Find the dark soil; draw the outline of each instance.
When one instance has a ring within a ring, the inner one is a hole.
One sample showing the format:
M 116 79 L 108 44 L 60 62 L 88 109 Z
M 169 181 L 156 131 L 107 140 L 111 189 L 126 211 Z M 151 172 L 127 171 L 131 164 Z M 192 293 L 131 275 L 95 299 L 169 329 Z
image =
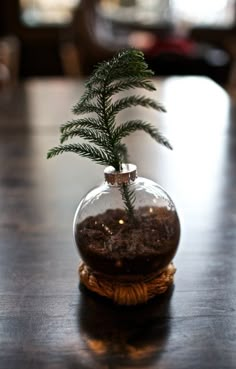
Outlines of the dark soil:
M 178 245 L 180 233 L 180 227 L 178 218 L 176 212 L 165 207 L 157 208 L 142 207 L 135 210 L 135 221 L 131 221 L 124 210 L 120 209 L 109 210 L 99 215 L 87 218 L 77 226 L 75 237 L 80 252 L 83 259 L 90 267 L 99 272 L 124 276 L 128 274 L 143 275 L 163 270 L 172 259 L 176 251 Z

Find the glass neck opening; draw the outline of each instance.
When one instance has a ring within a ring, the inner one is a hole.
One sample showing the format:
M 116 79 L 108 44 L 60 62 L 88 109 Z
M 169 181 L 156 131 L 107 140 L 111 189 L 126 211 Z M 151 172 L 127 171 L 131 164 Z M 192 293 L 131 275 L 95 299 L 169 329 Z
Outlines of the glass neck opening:
M 137 169 L 136 165 L 132 164 L 122 164 L 122 170 L 120 171 L 116 171 L 114 167 L 110 166 L 105 168 L 104 173 L 105 180 L 108 184 L 112 185 L 116 185 L 129 184 L 133 183 L 137 177 Z

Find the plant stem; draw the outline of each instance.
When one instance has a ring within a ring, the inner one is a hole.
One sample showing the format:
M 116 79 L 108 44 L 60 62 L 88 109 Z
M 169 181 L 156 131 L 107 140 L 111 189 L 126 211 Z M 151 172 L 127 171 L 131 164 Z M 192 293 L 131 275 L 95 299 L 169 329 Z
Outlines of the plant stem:
M 123 183 L 123 184 L 119 186 L 119 190 L 121 194 L 125 207 L 125 209 L 127 213 L 133 221 L 135 218 L 134 213 L 135 195 L 134 191 L 129 188 L 129 184 L 127 184 Z
M 110 138 L 112 146 L 112 150 L 114 157 L 114 166 L 116 171 L 122 171 L 122 163 L 115 146 L 115 142 L 113 132 L 113 130 L 110 126 L 109 128 L 107 106 L 108 106 L 106 90 L 107 86 L 107 76 L 103 82 L 102 97 L 101 104 L 102 102 L 102 113 L 104 124 L 104 126 Z M 135 194 L 133 190 L 130 189 L 128 184 L 123 184 L 119 186 L 119 190 L 121 194 L 124 203 L 125 209 L 132 221 L 135 219 L 134 214 Z
M 113 166 L 114 166 L 116 171 L 120 171 L 121 165 L 119 158 L 119 157 L 117 154 L 114 146 L 113 133 L 109 126 L 108 119 L 107 107 L 108 105 L 107 100 L 107 96 L 106 92 L 107 84 L 106 78 L 103 83 L 102 96 L 101 100 L 102 106 L 102 115 L 104 126 L 109 137 L 111 141 L 112 151 L 114 157 L 114 161 Z M 115 152 L 115 156 L 114 154 Z

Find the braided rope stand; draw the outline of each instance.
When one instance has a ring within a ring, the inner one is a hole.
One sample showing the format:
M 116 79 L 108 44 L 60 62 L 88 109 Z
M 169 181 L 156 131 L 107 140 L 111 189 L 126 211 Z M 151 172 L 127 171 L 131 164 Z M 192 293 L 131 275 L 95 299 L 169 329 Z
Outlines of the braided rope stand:
M 79 268 L 80 281 L 90 290 L 100 295 L 112 299 L 116 303 L 120 305 L 134 305 L 147 302 L 150 299 L 159 294 L 163 294 L 173 283 L 174 277 L 176 270 L 175 266 L 171 262 L 161 274 L 152 274 L 144 277 L 145 279 L 135 282 L 122 281 L 115 278 L 110 279 L 105 275 L 92 271 L 86 264 L 82 263 Z

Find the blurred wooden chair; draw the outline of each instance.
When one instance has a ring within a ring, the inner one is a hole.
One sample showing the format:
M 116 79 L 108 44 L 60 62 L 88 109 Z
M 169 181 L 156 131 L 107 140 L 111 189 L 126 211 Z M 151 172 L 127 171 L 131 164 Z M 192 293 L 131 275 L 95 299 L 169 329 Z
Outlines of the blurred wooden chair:
M 70 40 L 62 42 L 60 47 L 62 62 L 65 74 L 72 77 L 78 75 L 82 76 L 90 74 L 95 64 L 104 60 L 108 59 L 113 56 L 117 49 L 108 48 L 102 43 L 98 36 L 97 29 L 98 21 L 96 11 L 96 6 L 99 0 L 81 0 L 79 5 L 74 12 L 74 15 L 70 31 Z
M 0 38 L 0 88 L 3 88 L 5 86 L 13 85 L 17 82 L 19 75 L 19 42 L 17 38 L 13 36 L 8 36 L 10 37 L 6 37 Z

